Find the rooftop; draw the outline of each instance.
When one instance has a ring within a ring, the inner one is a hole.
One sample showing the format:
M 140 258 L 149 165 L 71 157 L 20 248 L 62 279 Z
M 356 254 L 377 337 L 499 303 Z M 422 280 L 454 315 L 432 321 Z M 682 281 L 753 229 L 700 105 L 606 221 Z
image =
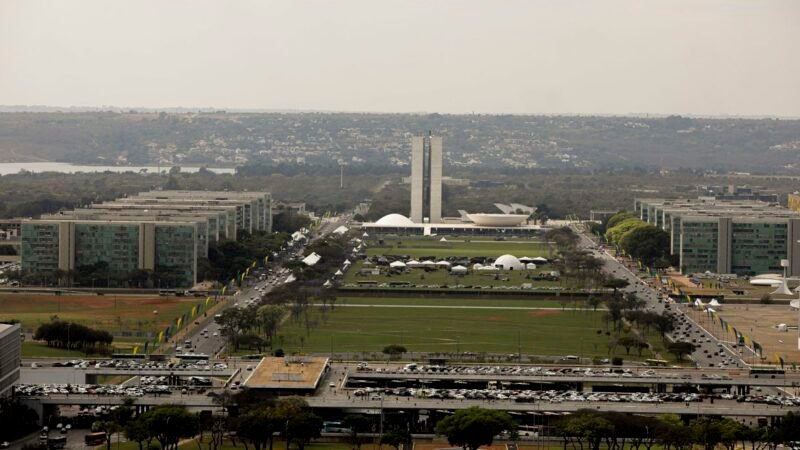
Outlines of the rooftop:
M 320 357 L 264 357 L 243 384 L 247 387 L 255 389 L 300 389 L 315 390 L 328 363 L 328 358 Z

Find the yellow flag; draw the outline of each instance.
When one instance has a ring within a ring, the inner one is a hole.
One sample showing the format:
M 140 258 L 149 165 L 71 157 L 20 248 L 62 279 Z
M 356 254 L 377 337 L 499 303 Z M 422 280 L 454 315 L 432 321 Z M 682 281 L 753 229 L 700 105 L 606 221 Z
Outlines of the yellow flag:
M 251 265 L 251 268 L 255 268 L 257 263 L 257 259 L 256 261 L 255 259 Z
M 138 345 L 136 347 L 135 345 L 133 349 L 133 353 L 135 356 L 138 352 L 138 348 L 139 349 Z
M 193 317 L 195 316 L 197 307 L 195 306 L 194 306 L 191 311 L 191 316 Z
M 206 298 L 205 304 L 207 307 L 211 299 L 210 295 L 209 297 Z
M 177 323 L 177 328 L 180 328 L 182 322 L 182 318 L 178 318 Z
M 163 339 L 164 333 L 162 330 L 160 333 L 159 331 L 158 339 L 159 344 Z
M 225 291 L 227 287 L 227 284 L 225 287 L 224 285 L 221 291 L 221 295 L 224 295 Z

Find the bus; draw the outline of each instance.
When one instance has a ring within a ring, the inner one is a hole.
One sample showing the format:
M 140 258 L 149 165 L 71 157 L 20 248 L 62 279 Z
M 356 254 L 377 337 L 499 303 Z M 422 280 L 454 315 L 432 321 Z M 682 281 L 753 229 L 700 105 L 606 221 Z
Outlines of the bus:
M 656 359 L 646 359 L 644 363 L 648 366 L 665 367 L 668 365 L 668 361 L 664 360 Z
M 84 439 L 86 446 L 93 446 L 102 445 L 106 443 L 106 432 L 96 432 L 92 433 L 86 434 Z
M 192 361 L 209 360 L 209 355 L 202 353 L 187 353 L 183 354 L 178 354 L 174 356 L 183 361 Z
M 779 367 L 769 366 L 752 366 L 749 370 L 749 375 L 752 377 L 757 378 L 760 376 L 767 376 L 773 378 L 777 375 L 785 375 L 785 370 Z

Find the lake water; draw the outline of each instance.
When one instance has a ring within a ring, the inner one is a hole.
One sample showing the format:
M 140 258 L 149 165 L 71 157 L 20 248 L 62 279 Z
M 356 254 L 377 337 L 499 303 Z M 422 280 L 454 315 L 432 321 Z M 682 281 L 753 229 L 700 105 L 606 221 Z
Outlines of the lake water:
M 158 166 L 111 166 L 79 165 L 67 163 L 53 162 L 34 162 L 32 163 L 0 163 L 0 175 L 18 174 L 22 169 L 33 173 L 54 172 L 63 173 L 92 172 L 104 172 L 108 171 L 117 173 L 132 172 L 138 172 L 145 169 L 147 173 L 152 174 L 158 173 Z M 208 168 L 209 171 L 220 174 L 235 174 L 235 168 Z M 199 171 L 199 167 L 187 167 L 181 166 L 181 172 L 192 173 Z M 166 173 L 171 168 L 168 166 L 160 166 L 162 173 Z

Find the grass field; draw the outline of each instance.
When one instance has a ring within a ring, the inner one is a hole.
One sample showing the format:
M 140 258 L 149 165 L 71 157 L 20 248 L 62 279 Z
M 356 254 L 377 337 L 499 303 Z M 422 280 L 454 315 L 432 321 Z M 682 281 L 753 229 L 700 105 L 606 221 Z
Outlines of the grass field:
M 384 307 L 339 307 L 324 314 L 318 310 L 310 313 L 309 322 L 316 325 L 308 332 L 304 320 L 287 323 L 281 331 L 277 344 L 289 352 L 328 352 L 332 349 L 338 352 L 380 351 L 388 344 L 402 344 L 411 352 L 465 352 L 516 353 L 518 348 L 518 339 L 523 353 L 543 355 L 577 355 L 606 357 L 608 337 L 597 330 L 605 330 L 601 311 L 539 310 L 483 309 L 461 309 L 432 299 L 427 304 L 443 306 L 442 308 Z M 624 349 L 618 347 L 616 355 L 624 356 Z M 642 357 L 651 357 L 646 351 Z
M 535 241 L 520 239 L 512 239 L 505 241 L 492 241 L 491 238 L 474 237 L 444 242 L 439 241 L 440 237 L 432 237 L 428 238 L 394 238 L 384 240 L 384 244 L 380 245 L 378 241 L 370 241 L 366 253 L 372 256 L 387 255 L 409 256 L 414 258 L 429 257 L 495 257 L 505 254 L 512 254 L 518 257 L 526 256 L 531 257 L 543 256 L 549 258 L 554 247 L 541 241 Z
M 432 298 L 408 297 L 338 297 L 335 305 L 367 305 L 371 304 L 392 305 L 432 305 L 455 306 L 506 307 L 559 308 L 562 306 L 560 302 L 555 300 L 525 299 L 495 299 L 438 297 Z M 567 307 L 579 307 L 583 305 L 583 301 L 580 300 L 567 303 Z
M 18 319 L 24 327 L 36 328 L 39 324 L 50 321 L 52 316 L 56 316 L 60 319 L 79 323 L 95 328 L 111 331 L 155 331 L 163 329 L 177 316 L 190 311 L 192 307 L 198 303 L 200 299 L 176 297 L 91 296 L 16 294 L 2 294 L 0 298 L 0 320 Z M 157 315 L 153 314 L 153 310 L 158 311 Z

